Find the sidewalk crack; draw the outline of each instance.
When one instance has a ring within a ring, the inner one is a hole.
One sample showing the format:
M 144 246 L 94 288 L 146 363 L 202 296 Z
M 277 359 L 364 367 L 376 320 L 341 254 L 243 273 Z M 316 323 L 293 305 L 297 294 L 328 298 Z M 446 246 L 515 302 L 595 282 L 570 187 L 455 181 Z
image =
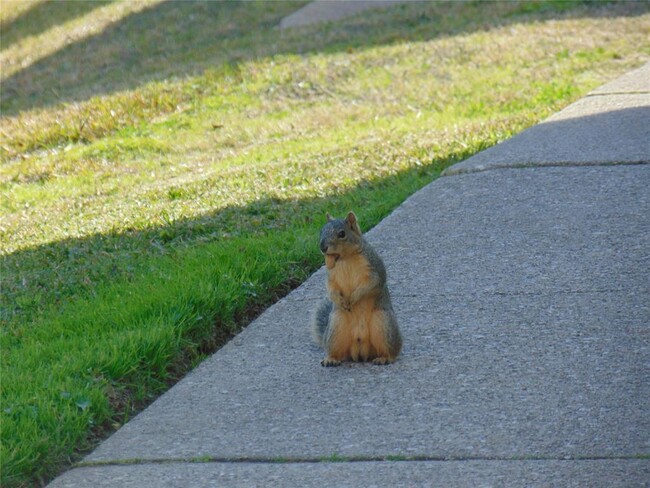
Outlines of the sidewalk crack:
M 334 463 L 392 462 L 470 462 L 475 461 L 498 462 L 553 461 L 575 462 L 586 461 L 637 460 L 650 460 L 650 453 L 640 453 L 636 454 L 608 455 L 579 455 L 557 456 L 545 455 L 501 456 L 443 456 L 425 455 L 403 456 L 397 455 L 375 456 L 343 456 L 337 455 L 321 457 L 228 457 L 210 456 L 142 459 L 138 458 L 103 461 L 82 461 L 75 464 L 73 468 L 82 468 L 112 466 L 125 466 L 149 464 L 153 465 L 181 463 L 194 464 L 241 464 L 245 463 L 256 464 L 301 464 Z

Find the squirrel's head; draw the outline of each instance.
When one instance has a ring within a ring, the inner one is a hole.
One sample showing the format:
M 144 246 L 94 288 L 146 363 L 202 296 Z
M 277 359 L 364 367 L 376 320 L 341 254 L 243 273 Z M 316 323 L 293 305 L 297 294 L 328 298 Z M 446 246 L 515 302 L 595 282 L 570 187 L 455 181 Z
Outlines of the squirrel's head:
M 336 219 L 327 214 L 327 222 L 321 230 L 320 237 L 320 249 L 323 254 L 337 259 L 345 255 L 359 251 L 362 238 L 362 234 L 356 216 L 353 212 L 349 212 L 345 219 Z

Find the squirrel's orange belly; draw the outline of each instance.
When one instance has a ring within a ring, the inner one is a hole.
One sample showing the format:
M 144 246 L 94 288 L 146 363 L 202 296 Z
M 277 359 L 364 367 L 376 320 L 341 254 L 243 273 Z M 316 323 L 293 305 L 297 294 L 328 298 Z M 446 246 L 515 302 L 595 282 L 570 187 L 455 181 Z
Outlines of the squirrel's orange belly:
M 336 323 L 336 334 L 330 352 L 330 357 L 340 360 L 366 361 L 377 357 L 382 353 L 377 349 L 384 349 L 379 345 L 374 343 L 377 333 L 373 329 L 381 326 L 377 310 L 374 310 L 372 302 L 368 300 L 354 305 L 351 311 L 337 310 L 334 319 Z
M 368 314 L 357 312 L 354 309 L 350 312 L 352 325 L 352 338 L 349 350 L 349 357 L 354 361 L 367 361 L 372 355 L 372 349 L 370 341 L 370 335 L 368 319 Z

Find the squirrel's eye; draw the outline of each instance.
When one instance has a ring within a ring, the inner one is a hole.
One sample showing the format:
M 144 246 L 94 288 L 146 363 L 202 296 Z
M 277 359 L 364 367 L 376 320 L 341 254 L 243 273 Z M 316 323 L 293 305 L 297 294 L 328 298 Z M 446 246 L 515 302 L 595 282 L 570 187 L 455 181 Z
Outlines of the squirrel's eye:
M 346 234 L 344 230 L 342 230 L 338 232 L 338 237 L 341 238 L 345 238 Z

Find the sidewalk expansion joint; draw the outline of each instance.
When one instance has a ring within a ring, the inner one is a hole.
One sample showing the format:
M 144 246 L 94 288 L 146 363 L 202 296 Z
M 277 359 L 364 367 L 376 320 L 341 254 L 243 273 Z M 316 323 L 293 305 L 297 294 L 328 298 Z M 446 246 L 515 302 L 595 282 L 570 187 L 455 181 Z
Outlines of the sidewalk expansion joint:
M 572 168 L 605 167 L 636 166 L 650 164 L 650 159 L 644 159 L 635 161 L 605 161 L 583 162 L 568 161 L 542 162 L 505 163 L 503 164 L 479 166 L 455 169 L 455 167 L 451 166 L 443 171 L 440 176 L 444 178 L 475 173 L 482 173 L 490 171 L 518 169 L 533 169 L 556 168 Z
M 619 293 L 626 293 L 631 291 L 630 289 L 620 288 L 605 288 L 601 289 L 588 289 L 582 290 L 562 289 L 543 291 L 534 291 L 530 292 L 526 291 L 490 291 L 469 293 L 465 292 L 449 293 L 433 293 L 430 298 L 447 298 L 451 299 L 462 298 L 471 298 L 473 299 L 486 296 L 495 297 L 550 297 L 558 295 L 583 295 L 596 294 Z M 391 295 L 396 299 L 404 299 L 421 297 L 421 295 L 411 293 L 403 294 L 395 292 Z
M 553 456 L 538 455 L 520 456 L 429 456 L 425 455 L 407 456 L 392 455 L 384 456 L 346 456 L 334 455 L 326 457 L 281 457 L 273 458 L 251 457 L 224 457 L 208 456 L 172 458 L 132 459 L 127 459 L 104 461 L 82 461 L 75 464 L 73 468 L 86 468 L 112 466 L 151 465 L 158 465 L 182 463 L 191 464 L 298 464 L 388 462 L 525 462 L 552 462 L 611 461 L 650 460 L 650 453 L 643 453 L 639 454 L 619 455 Z
M 603 92 L 591 93 L 587 94 L 584 98 L 595 97 L 620 96 L 627 95 L 645 95 L 650 94 L 650 91 L 646 90 L 635 90 L 633 91 L 621 91 Z

